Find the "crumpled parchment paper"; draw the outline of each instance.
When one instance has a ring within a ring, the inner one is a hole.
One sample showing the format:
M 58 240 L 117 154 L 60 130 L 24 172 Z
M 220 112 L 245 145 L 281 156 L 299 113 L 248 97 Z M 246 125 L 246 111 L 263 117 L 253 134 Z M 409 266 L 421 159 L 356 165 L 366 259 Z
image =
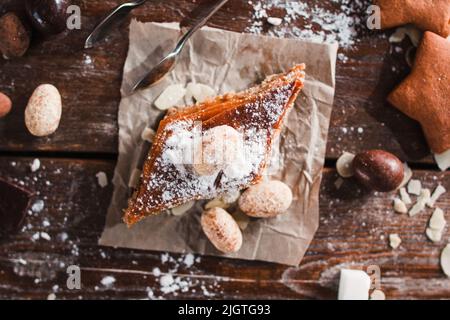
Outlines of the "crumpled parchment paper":
M 142 75 L 172 49 L 180 35 L 178 24 L 141 23 L 133 20 L 130 27 L 130 40 L 128 56 L 124 68 L 122 91 L 123 96 L 119 108 L 119 156 L 113 180 L 114 192 L 107 216 L 105 229 L 99 241 L 100 245 L 182 253 L 192 253 L 273 262 L 290 265 L 299 265 L 318 227 L 319 215 L 319 191 L 325 154 L 328 130 L 334 95 L 337 45 L 319 44 L 290 39 L 283 39 L 231 32 L 212 28 L 203 28 L 189 41 L 174 71 L 155 87 L 127 96 L 130 88 Z M 169 84 L 186 84 L 192 81 L 209 85 L 219 93 L 243 90 L 259 82 L 269 75 L 285 71 L 297 63 L 306 63 L 307 80 L 303 91 L 285 122 L 285 126 L 275 153 L 279 156 L 279 166 L 272 166 L 269 178 L 282 180 L 292 188 L 295 200 L 287 213 L 277 218 L 266 220 L 252 220 L 243 232 L 244 239 L 242 249 L 235 254 L 227 255 L 218 252 L 205 237 L 199 223 L 203 203 L 199 202 L 185 215 L 178 217 L 164 213 L 158 216 L 148 218 L 129 229 L 122 221 L 122 211 L 127 205 L 129 179 L 137 163 L 142 142 L 141 135 L 144 128 L 149 124 L 156 127 L 163 114 L 152 104 Z

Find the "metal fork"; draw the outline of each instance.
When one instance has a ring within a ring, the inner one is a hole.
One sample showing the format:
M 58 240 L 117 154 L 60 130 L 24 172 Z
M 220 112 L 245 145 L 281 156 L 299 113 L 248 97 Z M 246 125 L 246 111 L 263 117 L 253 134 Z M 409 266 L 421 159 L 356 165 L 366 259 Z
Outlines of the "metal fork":
M 114 24 L 116 24 L 123 20 L 132 10 L 144 4 L 148 0 L 136 0 L 134 1 L 130 1 L 126 3 L 122 4 L 118 6 L 109 13 L 94 29 L 91 33 L 86 40 L 85 45 L 86 50 L 93 47 L 95 43 L 103 39 L 106 34 Z

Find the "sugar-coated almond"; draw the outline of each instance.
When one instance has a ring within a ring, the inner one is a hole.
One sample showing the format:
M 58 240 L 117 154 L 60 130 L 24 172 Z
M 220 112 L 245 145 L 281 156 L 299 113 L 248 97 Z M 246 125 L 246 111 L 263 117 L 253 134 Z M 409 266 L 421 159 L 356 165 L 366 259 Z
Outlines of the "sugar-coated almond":
M 6 116 L 10 111 L 12 106 L 12 103 L 9 97 L 4 94 L 0 92 L 0 118 L 2 118 Z
M 239 251 L 242 245 L 242 233 L 237 223 L 229 213 L 223 209 L 219 208 L 214 208 L 204 212 L 201 217 L 201 225 L 204 232 L 207 237 L 218 250 L 225 253 L 231 253 Z
M 31 134 L 40 137 L 47 136 L 55 132 L 59 126 L 62 112 L 62 103 L 60 94 L 57 88 L 50 84 L 43 84 L 36 88 L 31 97 L 25 110 L 25 124 Z
M 287 185 L 280 181 L 271 180 L 273 181 L 266 181 L 250 187 L 243 193 L 239 199 L 239 206 L 242 211 L 251 217 L 262 218 L 270 218 L 285 213 L 291 205 L 293 198 L 292 191 Z

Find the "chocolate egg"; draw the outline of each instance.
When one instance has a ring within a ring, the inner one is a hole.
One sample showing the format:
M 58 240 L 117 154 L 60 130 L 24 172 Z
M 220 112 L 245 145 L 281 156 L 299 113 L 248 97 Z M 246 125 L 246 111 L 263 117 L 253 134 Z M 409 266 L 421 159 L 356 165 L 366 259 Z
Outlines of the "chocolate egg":
M 0 56 L 2 55 L 6 58 L 13 58 L 20 57 L 24 55 L 28 49 L 30 44 L 30 34 L 29 29 L 17 15 L 13 13 L 8 13 L 0 17 Z
M 355 174 L 355 178 L 363 185 L 370 189 L 382 192 L 387 192 L 395 190 L 399 187 L 402 182 L 404 175 L 404 167 L 401 161 L 394 155 L 388 152 L 381 150 L 371 150 L 357 154 L 353 161 L 353 166 Z
M 68 0 L 26 0 L 26 11 L 33 26 L 37 31 L 44 35 L 53 35 L 61 33 L 66 29 L 68 16 L 67 11 L 69 4 Z

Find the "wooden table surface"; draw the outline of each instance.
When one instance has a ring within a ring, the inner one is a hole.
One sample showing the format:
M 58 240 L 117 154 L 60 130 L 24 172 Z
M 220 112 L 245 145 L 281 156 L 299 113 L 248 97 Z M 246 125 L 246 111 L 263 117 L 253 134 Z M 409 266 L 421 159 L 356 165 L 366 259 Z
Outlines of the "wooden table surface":
M 97 184 L 96 173 L 102 170 L 112 177 L 117 155 L 118 132 L 117 115 L 120 93 L 121 72 L 127 52 L 127 24 L 123 25 L 98 47 L 87 52 L 82 49 L 83 41 L 97 21 L 121 0 L 81 0 L 75 2 L 82 8 L 82 28 L 52 41 L 35 40 L 25 57 L 14 60 L 0 60 L 0 90 L 12 98 L 14 105 L 12 113 L 0 122 L 0 177 L 23 185 L 36 193 L 36 199 L 44 199 L 45 206 L 42 212 L 26 216 L 24 231 L 0 240 L 0 298 L 46 298 L 52 291 L 60 299 L 69 298 L 146 298 L 150 287 L 160 296 L 158 280 L 150 271 L 157 266 L 164 272 L 171 268 L 170 263 L 162 263 L 159 252 L 107 248 L 97 245 L 112 192 L 111 184 L 103 189 Z M 340 51 L 350 58 L 337 64 L 337 90 L 331 124 L 320 202 L 320 227 L 302 263 L 297 268 L 267 263 L 203 257 L 189 269 L 180 266 L 177 271 L 178 276 L 195 280 L 199 288 L 175 295 L 167 294 L 163 298 L 204 298 L 200 287 L 205 286 L 213 298 L 278 299 L 336 299 L 339 270 L 344 267 L 361 268 L 377 265 L 381 270 L 381 286 L 388 299 L 450 298 L 450 279 L 445 276 L 439 267 L 439 254 L 449 239 L 450 233 L 447 229 L 441 243 L 432 243 L 424 236 L 430 210 L 413 218 L 393 213 L 392 204 L 393 194 L 380 194 L 364 192 L 348 179 L 340 189 L 334 187 L 337 176 L 333 165 L 342 151 L 357 152 L 372 148 L 382 148 L 396 154 L 413 168 L 415 178 L 420 179 L 427 188 L 435 188 L 439 182 L 450 191 L 450 173 L 438 171 L 429 152 L 419 125 L 385 103 L 385 96 L 409 71 L 403 55 L 393 53 L 386 36 L 389 32 L 364 32 L 356 46 Z M 25 130 L 23 113 L 28 98 L 36 86 L 42 83 L 53 83 L 60 89 L 64 103 L 61 125 L 56 133 L 46 138 L 34 138 Z M 211 2 L 206 0 L 152 0 L 132 13 L 141 21 L 178 21 L 189 23 L 195 9 Z M 210 26 L 241 32 L 251 25 L 252 9 L 247 0 L 232 0 L 210 21 Z M 66 265 L 79 265 L 82 270 L 82 289 L 73 291 L 66 288 Z M 387 243 L 391 233 L 398 233 L 403 241 L 399 249 L 393 251 Z M 6 12 L 10 6 L 17 7 L 20 0 L 1 0 L 0 13 Z M 439 201 L 439 206 L 448 212 L 450 207 L 450 194 L 446 193 Z M 33 174 L 29 165 L 35 157 L 41 160 L 41 169 Z M 106 276 L 112 276 L 117 280 L 111 288 L 99 283 Z M 52 241 L 31 239 L 38 232 L 47 232 Z M 327 1 L 307 1 L 314 5 L 331 6 Z M 402 44 L 405 49 L 411 45 L 406 39 Z M 295 21 L 300 28 L 302 21 Z

